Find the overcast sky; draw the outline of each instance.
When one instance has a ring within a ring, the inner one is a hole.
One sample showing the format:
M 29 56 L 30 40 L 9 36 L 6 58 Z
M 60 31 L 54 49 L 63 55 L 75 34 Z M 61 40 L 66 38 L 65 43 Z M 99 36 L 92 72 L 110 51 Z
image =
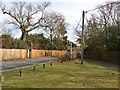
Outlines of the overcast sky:
M 80 19 L 82 15 L 82 11 L 85 10 L 85 11 L 90 10 L 96 8 L 96 6 L 100 4 L 103 4 L 107 1 L 111 1 L 109 0 L 45 0 L 47 1 L 51 1 L 51 6 L 46 10 L 51 10 L 59 12 L 65 16 L 66 21 L 69 25 L 68 30 L 69 28 L 68 33 L 68 39 L 75 42 L 76 38 L 75 33 L 73 27 L 76 27 L 77 25 L 77 23 Z M 27 1 L 31 2 L 29 1 L 33 2 L 33 1 L 35 2 L 46 1 L 44 0 L 1 0 L 5 2 L 16 1 L 24 1 L 29 2 Z M 5 19 L 4 18 L 1 14 L 0 16 L 0 23 L 3 23 Z M 21 33 L 19 32 L 17 36 L 20 37 Z

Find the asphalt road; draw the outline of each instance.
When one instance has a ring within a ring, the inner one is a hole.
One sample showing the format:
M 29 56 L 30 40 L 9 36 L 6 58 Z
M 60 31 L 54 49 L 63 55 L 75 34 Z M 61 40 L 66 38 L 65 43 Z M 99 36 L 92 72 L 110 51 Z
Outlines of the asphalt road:
M 58 58 L 56 57 L 41 57 L 43 58 L 39 58 L 25 59 L 18 60 L 8 61 L 2 61 L 2 68 L 0 68 L 0 71 L 4 71 L 13 70 L 17 68 L 23 67 L 36 64 L 48 62 L 58 60 Z

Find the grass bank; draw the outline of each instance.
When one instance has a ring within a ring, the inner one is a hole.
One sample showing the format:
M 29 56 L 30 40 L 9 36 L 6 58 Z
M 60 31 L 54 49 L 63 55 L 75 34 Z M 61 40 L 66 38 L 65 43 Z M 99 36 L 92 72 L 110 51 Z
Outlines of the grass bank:
M 23 75 L 24 76 L 19 76 L 19 73 L 20 69 L 19 69 L 12 71 L 3 72 L 4 77 L 3 88 L 118 88 L 118 71 L 114 70 L 112 70 L 108 68 L 93 64 L 85 62 L 84 63 L 83 65 L 79 64 L 80 63 L 76 64 L 75 65 L 74 61 L 71 61 L 62 63 L 58 62 L 54 62 L 52 67 L 51 65 L 50 67 L 50 63 L 47 63 L 45 68 L 42 67 L 42 64 L 36 65 L 36 70 L 34 71 L 31 69 L 34 67 L 29 67 L 22 69 Z

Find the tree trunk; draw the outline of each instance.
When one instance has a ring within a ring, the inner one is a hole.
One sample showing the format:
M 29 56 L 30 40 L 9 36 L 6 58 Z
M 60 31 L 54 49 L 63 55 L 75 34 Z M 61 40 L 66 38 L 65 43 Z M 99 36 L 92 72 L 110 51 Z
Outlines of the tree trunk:
M 27 34 L 29 33 L 26 32 L 22 32 L 21 40 L 25 42 L 27 38 Z
M 53 46 L 53 37 L 51 33 L 50 38 L 51 43 Z

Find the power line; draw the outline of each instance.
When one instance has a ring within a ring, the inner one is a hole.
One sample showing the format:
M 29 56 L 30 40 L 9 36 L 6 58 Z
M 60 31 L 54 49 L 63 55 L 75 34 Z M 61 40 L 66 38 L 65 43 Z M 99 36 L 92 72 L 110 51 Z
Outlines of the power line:
M 84 12 L 87 13 L 91 11 L 93 11 L 100 8 L 107 6 L 111 4 L 120 4 L 120 1 L 115 1 L 117 2 L 112 2 L 101 6 L 87 11 Z
M 87 13 L 98 9 L 109 5 L 112 4 L 120 4 L 120 1 L 115 1 L 117 2 L 112 2 L 101 6 L 87 11 L 84 12 Z M 76 26 L 75 30 L 77 30 L 78 26 L 79 27 L 81 19 L 83 18 L 81 17 L 79 21 L 77 26 Z

